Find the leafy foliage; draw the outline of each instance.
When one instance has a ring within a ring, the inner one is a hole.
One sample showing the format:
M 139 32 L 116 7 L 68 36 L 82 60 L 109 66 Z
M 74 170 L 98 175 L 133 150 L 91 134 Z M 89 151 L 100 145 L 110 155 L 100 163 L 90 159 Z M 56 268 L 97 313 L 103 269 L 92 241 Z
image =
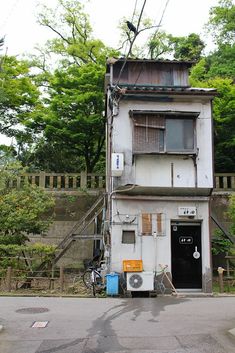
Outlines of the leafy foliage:
M 192 61 L 197 61 L 201 58 L 202 52 L 205 47 L 205 43 L 201 40 L 199 35 L 195 33 L 191 33 L 186 37 L 172 37 L 172 41 L 174 46 L 174 58 L 179 60 Z
M 233 235 L 235 235 L 235 195 L 231 195 L 230 198 L 228 213 L 229 216 L 232 222 L 232 225 L 231 230 Z
M 15 244 L 21 245 L 25 243 L 27 239 L 27 234 L 32 233 L 40 233 L 48 229 L 51 222 L 51 218 L 45 215 L 50 210 L 54 204 L 53 198 L 36 186 L 32 186 L 26 183 L 19 188 L 11 187 L 12 183 L 15 179 L 16 175 L 19 173 L 19 169 L 14 166 L 3 169 L 0 173 L 0 184 L 1 188 L 0 193 L 0 221 L 1 225 L 0 234 L 0 244 L 6 244 L 4 245 Z
M 39 93 L 38 89 L 31 78 L 29 72 L 29 64 L 25 61 L 20 61 L 15 57 L 4 56 L 2 59 L 0 74 L 0 133 L 3 133 L 9 136 L 16 136 L 18 132 L 17 124 L 25 122 L 31 115 L 37 104 Z
M 212 241 L 212 254 L 214 255 L 223 254 L 229 251 L 230 250 L 232 245 L 230 241 L 224 237 L 221 231 L 220 230 L 216 230 L 213 236 Z
M 88 17 L 83 11 L 83 7 L 79 1 L 58 0 L 58 7 L 54 9 L 44 7 L 39 16 L 40 23 L 53 31 L 56 36 L 53 40 L 48 41 L 43 55 L 38 59 L 34 58 L 32 62 L 41 71 L 37 76 L 37 83 L 43 87 L 43 105 L 31 115 L 31 119 L 24 122 L 28 135 L 24 134 L 21 138 L 22 143 L 19 157 L 24 165 L 29 165 L 33 168 L 57 172 L 76 172 L 85 168 L 89 172 L 93 171 L 104 158 L 105 124 L 104 113 L 104 78 L 106 59 L 113 51 L 105 46 L 100 40 L 93 39 Z M 52 54 L 56 59 L 57 68 L 52 73 L 45 64 L 49 58 L 48 54 Z
M 213 104 L 214 130 L 215 156 L 215 168 L 216 172 L 234 172 L 235 156 L 235 119 L 234 115 L 235 103 L 235 87 L 232 80 L 218 77 L 210 79 L 207 79 L 205 64 L 205 60 L 203 60 L 194 67 L 191 73 L 191 85 L 199 87 L 212 87 L 217 89 L 217 95 L 214 99 Z M 199 76 L 199 80 L 195 77 Z
M 90 63 L 79 67 L 74 64 L 60 70 L 56 70 L 50 82 L 49 97 L 46 101 L 47 107 L 43 110 L 43 114 L 39 115 L 33 120 L 27 122 L 27 127 L 35 131 L 43 130 L 43 136 L 36 146 L 29 162 L 42 169 L 57 171 L 75 172 L 86 168 L 88 172 L 92 171 L 104 152 L 103 148 L 105 139 L 105 121 L 103 116 L 104 104 L 103 97 L 104 75 L 104 66 L 98 64 Z M 55 159 L 51 156 L 58 157 Z
M 5 269 L 9 266 L 18 270 L 29 269 L 29 266 L 32 270 L 36 268 L 38 264 L 44 261 L 50 262 L 54 258 L 56 249 L 55 245 L 50 245 L 39 243 L 35 243 L 34 244 L 20 245 L 12 244 L 6 245 L 4 244 L 0 244 L 0 268 Z
M 214 40 L 219 46 L 222 44 L 235 44 L 235 3 L 231 0 L 219 0 L 218 6 L 212 7 L 210 11 L 210 16 L 208 26 L 208 28 L 211 32 L 213 34 Z
M 163 31 L 159 31 L 152 36 L 151 36 L 149 40 L 147 45 L 148 45 L 151 60 L 152 59 L 159 59 L 167 55 L 170 55 L 173 51 L 173 47 L 172 36 Z

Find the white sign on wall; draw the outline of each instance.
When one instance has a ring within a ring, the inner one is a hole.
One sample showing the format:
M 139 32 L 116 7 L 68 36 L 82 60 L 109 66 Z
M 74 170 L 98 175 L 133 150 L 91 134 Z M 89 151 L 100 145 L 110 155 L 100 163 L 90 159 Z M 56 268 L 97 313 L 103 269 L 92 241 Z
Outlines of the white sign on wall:
M 112 176 L 121 176 L 123 172 L 124 168 L 124 154 L 122 153 L 112 153 L 112 166 L 111 164 L 112 170 Z
M 178 207 L 178 216 L 185 216 L 185 217 L 189 216 L 193 216 L 193 217 L 197 215 L 197 212 L 196 207 Z

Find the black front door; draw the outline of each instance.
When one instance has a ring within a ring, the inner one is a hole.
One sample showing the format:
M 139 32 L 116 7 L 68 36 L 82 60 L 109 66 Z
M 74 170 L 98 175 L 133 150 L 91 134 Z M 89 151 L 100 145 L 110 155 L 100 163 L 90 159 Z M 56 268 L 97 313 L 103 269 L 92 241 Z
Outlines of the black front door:
M 176 222 L 171 224 L 171 243 L 172 265 L 172 277 L 173 283 L 176 288 L 190 288 L 194 289 L 198 288 L 202 288 L 202 271 L 201 248 L 201 223 L 178 223 Z

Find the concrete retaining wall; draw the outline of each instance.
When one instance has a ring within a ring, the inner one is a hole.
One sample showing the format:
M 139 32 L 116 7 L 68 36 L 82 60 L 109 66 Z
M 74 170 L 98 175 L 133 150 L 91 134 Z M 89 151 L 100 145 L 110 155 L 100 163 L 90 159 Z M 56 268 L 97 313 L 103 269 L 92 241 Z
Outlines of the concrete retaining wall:
M 94 203 L 98 196 L 85 194 L 74 195 L 54 193 L 55 201 L 55 205 L 52 213 L 47 215 L 47 217 L 53 217 L 53 221 L 47 233 L 41 235 L 37 234 L 30 236 L 31 242 L 39 242 L 58 245 L 65 237 L 76 223 L 78 222 Z M 93 254 L 93 240 L 87 239 L 83 240 L 76 240 L 58 263 L 58 265 L 62 264 L 68 267 L 78 267 L 83 266 L 83 260 L 92 258 Z M 87 234 L 93 234 L 94 230 L 94 225 L 92 225 L 87 229 Z

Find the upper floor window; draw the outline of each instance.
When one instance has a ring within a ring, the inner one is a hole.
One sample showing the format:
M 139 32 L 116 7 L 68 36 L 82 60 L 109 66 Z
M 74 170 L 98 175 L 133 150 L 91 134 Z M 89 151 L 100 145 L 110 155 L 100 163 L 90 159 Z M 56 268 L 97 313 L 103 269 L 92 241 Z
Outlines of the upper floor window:
M 132 111 L 131 116 L 133 120 L 133 153 L 139 154 L 144 153 L 195 153 L 196 149 L 195 127 L 196 117 L 199 113 L 176 112 L 178 113 L 170 112 L 138 112 Z

